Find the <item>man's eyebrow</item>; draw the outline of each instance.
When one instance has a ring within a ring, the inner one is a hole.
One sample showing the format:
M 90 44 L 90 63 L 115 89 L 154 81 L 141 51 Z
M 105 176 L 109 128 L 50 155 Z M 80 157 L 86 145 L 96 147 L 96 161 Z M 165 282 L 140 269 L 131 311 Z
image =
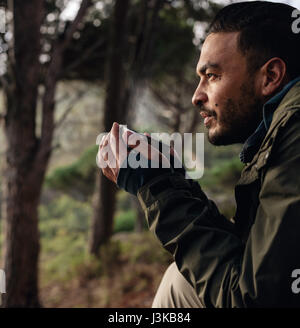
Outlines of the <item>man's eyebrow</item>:
M 206 71 L 208 68 L 212 68 L 219 69 L 220 67 L 220 65 L 215 63 L 210 63 L 210 62 L 204 65 L 200 68 L 198 69 L 196 73 L 201 74 L 203 75 Z

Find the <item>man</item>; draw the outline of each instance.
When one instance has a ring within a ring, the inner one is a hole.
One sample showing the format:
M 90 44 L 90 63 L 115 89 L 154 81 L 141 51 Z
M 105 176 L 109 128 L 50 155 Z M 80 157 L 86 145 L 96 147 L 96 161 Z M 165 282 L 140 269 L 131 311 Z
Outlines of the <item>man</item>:
M 287 5 L 261 1 L 230 4 L 220 11 L 214 20 L 202 48 L 197 70 L 200 80 L 192 100 L 193 104 L 199 109 L 208 130 L 208 140 L 215 145 L 225 145 L 235 143 L 244 143 L 240 158 L 245 165 L 235 191 L 237 209 L 232 223 L 220 214 L 214 202 L 209 200 L 196 182 L 186 179 L 183 174 L 175 169 L 142 169 L 120 168 L 122 161 L 117 161 L 117 168 L 107 167 L 102 172 L 121 187 L 137 196 L 145 212 L 149 226 L 166 249 L 173 254 L 175 261 L 166 272 L 153 303 L 154 307 L 300 307 L 300 294 L 291 287 L 295 279 L 294 270 L 300 267 L 299 239 L 300 240 L 300 63 L 298 56 L 300 45 L 300 34 L 293 33 L 291 26 L 293 22 L 292 14 L 295 9 Z M 110 146 L 118 160 L 118 151 L 111 141 L 112 136 L 117 137 L 119 125 L 115 123 L 109 135 L 102 140 L 98 155 L 106 162 L 102 147 Z

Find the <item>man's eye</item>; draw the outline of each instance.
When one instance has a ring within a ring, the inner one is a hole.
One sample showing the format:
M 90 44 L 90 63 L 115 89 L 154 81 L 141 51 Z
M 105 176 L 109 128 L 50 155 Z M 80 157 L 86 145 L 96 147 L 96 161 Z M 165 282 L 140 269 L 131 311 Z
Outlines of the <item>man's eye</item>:
M 217 75 L 212 73 L 207 73 L 206 75 L 209 79 L 213 78 L 213 79 L 217 77 Z

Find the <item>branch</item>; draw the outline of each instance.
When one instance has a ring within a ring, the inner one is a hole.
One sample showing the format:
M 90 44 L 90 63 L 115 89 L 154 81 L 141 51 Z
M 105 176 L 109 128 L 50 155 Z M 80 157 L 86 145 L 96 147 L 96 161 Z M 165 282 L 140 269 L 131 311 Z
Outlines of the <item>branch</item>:
M 159 122 L 166 126 L 170 128 L 173 124 L 170 124 L 171 122 L 170 118 L 164 116 L 160 114 L 157 114 L 157 119 L 158 117 Z
M 87 126 L 94 126 L 99 128 L 99 122 L 98 122 L 94 120 L 89 120 L 83 121 L 79 119 L 69 119 L 67 123 L 66 121 L 66 124 L 76 125 Z
M 66 69 L 62 71 L 61 76 L 65 76 L 66 73 L 80 65 L 83 62 L 92 54 L 94 50 L 95 50 L 103 44 L 105 40 L 103 39 L 99 39 L 99 40 L 86 50 L 83 54 L 83 55 L 78 58 L 72 62 L 71 63 L 70 65 L 66 67 Z
M 54 128 L 56 129 L 61 126 L 67 117 L 70 112 L 71 112 L 74 107 L 74 106 L 79 100 L 83 98 L 83 96 L 87 94 L 89 92 L 87 91 L 82 91 L 77 95 L 79 96 L 75 97 L 69 106 L 65 111 L 61 118 L 54 124 Z
M 45 84 L 46 91 L 43 98 L 42 123 L 41 141 L 38 153 L 38 161 L 47 161 L 51 152 L 51 145 L 55 126 L 54 119 L 54 108 L 55 106 L 54 101 L 56 84 L 62 67 L 62 57 L 66 48 L 69 44 L 75 31 L 85 15 L 87 10 L 92 3 L 91 0 L 82 0 L 80 7 L 74 20 L 66 28 L 64 35 L 64 38 L 55 41 L 52 48 L 51 61 L 46 75 Z
M 178 111 L 182 111 L 184 110 L 183 107 L 178 104 L 178 102 L 174 102 L 168 98 L 167 98 L 165 94 L 163 95 L 152 87 L 150 87 L 151 92 L 152 92 L 157 99 L 163 104 L 172 110 L 173 112 L 177 113 Z
M 157 37 L 157 33 L 159 20 L 159 13 L 164 4 L 165 0 L 156 0 L 153 7 L 153 11 L 151 16 L 149 20 L 150 20 L 143 29 L 145 28 L 145 32 L 142 32 L 141 35 L 144 40 L 142 40 L 143 44 L 141 45 L 142 49 L 140 51 L 138 58 L 136 58 L 137 72 L 141 77 L 145 77 L 149 73 L 148 71 L 151 63 L 150 60 L 153 52 L 155 41 Z
M 82 0 L 80 7 L 75 18 L 70 25 L 68 25 L 64 33 L 64 38 L 62 41 L 62 48 L 65 49 L 69 44 L 72 39 L 74 33 L 77 29 L 78 25 L 83 19 L 85 15 L 87 10 L 92 4 L 91 0 Z
M 58 99 L 55 101 L 56 106 L 63 102 L 67 99 L 69 99 L 70 96 L 68 92 L 66 92 L 66 94 L 62 96 Z

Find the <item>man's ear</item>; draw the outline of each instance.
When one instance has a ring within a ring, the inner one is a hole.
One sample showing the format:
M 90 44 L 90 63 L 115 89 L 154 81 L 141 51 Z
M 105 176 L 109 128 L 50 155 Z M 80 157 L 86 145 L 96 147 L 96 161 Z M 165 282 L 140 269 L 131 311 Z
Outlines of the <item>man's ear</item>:
M 275 57 L 272 58 L 262 66 L 260 70 L 261 78 L 261 92 L 262 96 L 267 97 L 271 96 L 278 91 L 279 91 L 282 86 L 288 82 L 286 71 L 286 64 L 281 58 Z

